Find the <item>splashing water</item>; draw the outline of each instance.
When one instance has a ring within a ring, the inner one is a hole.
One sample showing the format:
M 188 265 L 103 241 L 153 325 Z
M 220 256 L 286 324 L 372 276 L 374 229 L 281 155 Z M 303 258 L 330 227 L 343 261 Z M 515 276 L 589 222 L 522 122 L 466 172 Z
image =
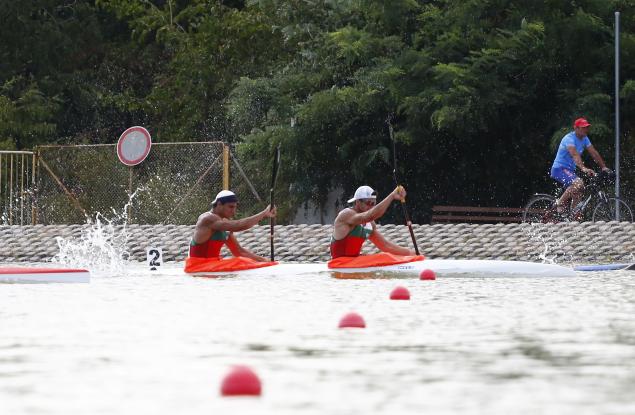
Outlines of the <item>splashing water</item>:
M 121 213 L 112 208 L 113 218 L 108 218 L 100 213 L 96 214 L 94 220 L 87 216 L 87 228 L 83 229 L 79 239 L 58 237 L 56 239 L 59 249 L 58 254 L 53 257 L 51 261 L 68 266 L 88 269 L 93 273 L 105 276 L 123 276 L 130 256 L 128 249 L 128 231 L 126 226 L 128 219 L 128 209 L 136 195 L 146 188 L 139 188 L 130 196 L 128 201 L 124 206 Z
M 566 248 L 570 241 L 562 234 L 561 229 L 556 228 L 542 224 L 527 223 L 522 225 L 522 228 L 530 240 L 538 242 L 543 245 L 543 249 L 541 253 L 538 254 L 538 257 L 543 263 L 556 264 L 558 259 L 563 259 L 571 261 L 575 259 L 572 255 L 568 254 Z
M 60 251 L 51 260 L 58 263 L 77 268 L 86 268 L 93 272 L 121 275 L 124 269 L 129 255 L 126 248 L 128 237 L 125 225 L 118 225 L 115 221 L 106 219 L 97 213 L 94 223 L 89 223 L 89 227 L 82 230 L 82 234 L 79 239 L 66 239 L 62 237 L 55 237 Z

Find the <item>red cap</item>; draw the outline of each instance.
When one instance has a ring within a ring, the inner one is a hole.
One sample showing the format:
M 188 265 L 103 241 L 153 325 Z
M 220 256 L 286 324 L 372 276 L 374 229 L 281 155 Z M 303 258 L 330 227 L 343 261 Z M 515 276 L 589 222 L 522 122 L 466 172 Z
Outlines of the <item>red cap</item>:
M 574 123 L 574 127 L 587 127 L 592 125 L 584 118 L 577 118 Z

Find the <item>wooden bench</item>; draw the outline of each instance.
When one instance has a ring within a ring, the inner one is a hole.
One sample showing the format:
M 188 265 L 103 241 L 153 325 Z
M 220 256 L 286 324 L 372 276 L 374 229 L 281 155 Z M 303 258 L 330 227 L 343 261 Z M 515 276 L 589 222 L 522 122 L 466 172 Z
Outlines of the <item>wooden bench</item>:
M 489 223 L 517 223 L 522 222 L 523 208 L 482 207 L 462 206 L 432 206 L 432 223 L 449 222 L 457 222 L 476 223 L 480 222 Z

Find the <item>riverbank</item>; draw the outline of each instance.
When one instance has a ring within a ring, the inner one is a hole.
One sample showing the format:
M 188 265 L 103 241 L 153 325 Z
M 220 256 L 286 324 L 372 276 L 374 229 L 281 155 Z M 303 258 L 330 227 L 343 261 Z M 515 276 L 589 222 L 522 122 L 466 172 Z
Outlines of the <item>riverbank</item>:
M 564 263 L 607 262 L 635 262 L 635 223 L 595 223 L 589 222 L 540 225 L 518 224 L 453 224 L 413 225 L 420 251 L 428 258 L 477 259 L 494 259 L 540 261 L 545 258 Z M 162 247 L 164 261 L 182 261 L 186 256 L 190 237 L 194 230 L 194 225 L 138 225 L 118 226 L 111 229 L 98 228 L 88 225 L 52 225 L 12 226 L 2 225 L 0 229 L 0 262 L 35 262 L 50 261 L 59 251 L 58 238 L 71 243 L 77 243 L 102 239 L 107 244 L 113 235 L 120 240 L 125 237 L 126 254 L 130 260 L 145 261 L 147 247 Z M 328 260 L 331 225 L 280 225 L 275 228 L 276 260 L 314 262 Z M 269 256 L 269 226 L 262 225 L 240 234 L 239 240 L 242 245 L 264 256 Z M 413 246 L 407 229 L 404 225 L 383 225 L 378 228 L 389 239 L 403 246 Z M 366 243 L 363 253 L 371 253 L 376 251 L 371 243 Z

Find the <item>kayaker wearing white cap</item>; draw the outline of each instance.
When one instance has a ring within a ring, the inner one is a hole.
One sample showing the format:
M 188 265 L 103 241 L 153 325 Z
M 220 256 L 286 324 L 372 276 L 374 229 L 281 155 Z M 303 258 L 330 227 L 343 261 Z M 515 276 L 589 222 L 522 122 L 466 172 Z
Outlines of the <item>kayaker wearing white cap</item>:
M 377 229 L 374 221 L 384 215 L 391 202 L 405 200 L 406 192 L 402 185 L 398 187 L 380 202 L 376 204 L 376 193 L 370 186 L 360 186 L 355 192 L 354 196 L 348 202 L 352 207 L 346 208 L 339 213 L 334 222 L 333 234 L 331 238 L 330 250 L 332 259 L 340 257 L 355 257 L 359 256 L 364 242 L 368 239 L 381 251 L 397 255 L 415 255 L 414 251 L 397 245 L 385 239 Z
M 198 219 L 193 237 L 190 244 L 189 257 L 194 258 L 220 258 L 221 247 L 225 244 L 235 257 L 243 257 L 262 262 L 270 260 L 264 257 L 255 254 L 239 245 L 234 233 L 252 228 L 265 218 L 275 217 L 277 208 L 268 206 L 262 212 L 246 218 L 236 220 L 232 219 L 236 213 L 238 200 L 235 194 L 227 189 L 218 193 L 212 204 L 212 210 L 201 214 Z

